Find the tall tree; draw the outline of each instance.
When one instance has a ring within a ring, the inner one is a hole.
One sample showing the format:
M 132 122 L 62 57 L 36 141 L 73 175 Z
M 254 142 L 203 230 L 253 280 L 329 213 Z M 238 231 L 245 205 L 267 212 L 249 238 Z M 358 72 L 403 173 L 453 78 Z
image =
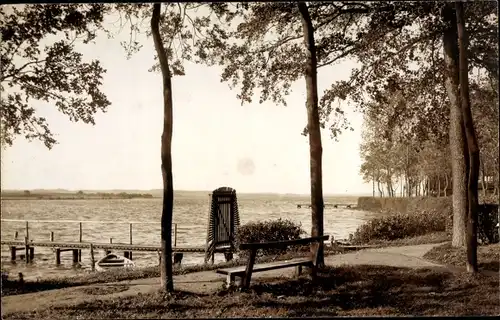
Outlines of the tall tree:
M 151 29 L 155 47 L 160 65 L 163 83 L 163 109 L 164 113 L 163 126 L 163 131 L 161 139 L 161 168 L 163 180 L 163 203 L 161 221 L 161 287 L 166 291 L 171 293 L 174 289 L 173 285 L 172 252 L 172 231 L 173 209 L 173 186 L 172 163 L 171 148 L 172 144 L 173 114 L 172 87 L 170 69 L 167 54 L 164 47 L 159 28 L 160 23 L 161 3 L 154 3 L 151 21 Z
M 318 107 L 317 80 L 317 59 L 316 46 L 314 36 L 314 29 L 308 7 L 304 2 L 299 2 L 298 7 L 301 16 L 304 39 L 304 43 L 306 48 L 305 75 L 307 98 L 306 106 L 307 110 L 307 126 L 309 134 L 310 158 L 311 203 L 312 213 L 312 227 L 311 234 L 313 237 L 318 236 L 322 236 L 324 232 L 324 224 L 323 219 L 324 208 L 322 182 L 322 153 L 321 132 Z M 311 247 L 313 253 L 318 252 L 319 257 L 317 258 L 320 264 L 324 264 L 323 257 L 323 243 L 316 242 Z
M 292 84 L 305 75 L 307 89 L 307 125 L 303 131 L 303 135 L 309 135 L 311 184 L 311 217 L 313 225 L 311 231 L 311 235 L 320 235 L 323 231 L 323 206 L 321 161 L 322 153 L 321 137 L 318 130 L 325 127 L 326 108 L 329 114 L 335 115 L 337 121 L 331 122 L 329 128 L 334 138 L 344 129 L 349 129 L 349 124 L 345 121 L 343 111 L 328 104 L 318 109 L 319 105 L 328 103 L 328 97 L 317 98 L 317 88 L 316 69 L 329 66 L 347 57 L 349 51 L 356 47 L 356 41 L 337 41 L 342 33 L 359 20 L 369 5 L 362 3 L 354 3 L 350 4 L 321 2 L 320 3 L 274 3 L 247 3 L 234 6 L 226 11 L 223 28 L 219 26 L 213 28 L 206 38 L 198 46 L 201 61 L 210 65 L 219 65 L 223 66 L 222 81 L 228 81 L 231 87 L 239 87 L 238 97 L 243 103 L 251 102 L 256 90 L 260 91 L 259 102 L 269 101 L 286 106 L 286 97 L 290 92 Z M 319 251 L 321 261 L 323 254 L 321 245 Z
M 477 229 L 478 191 L 479 167 L 479 148 L 475 131 L 471 109 L 469 90 L 469 78 L 468 57 L 467 53 L 468 47 L 468 43 L 464 10 L 464 5 L 461 1 L 455 3 L 457 22 L 459 57 L 459 74 L 460 90 L 461 106 L 463 117 L 464 128 L 467 145 L 469 164 L 467 175 L 468 205 L 467 234 L 467 270 L 470 272 L 478 272 L 477 259 Z
M 332 101 L 336 98 L 349 99 L 362 109 L 373 100 L 381 100 L 385 98 L 382 92 L 388 86 L 399 84 L 407 98 L 418 97 L 417 103 L 407 104 L 410 108 L 406 114 L 417 119 L 416 123 L 424 123 L 433 118 L 438 119 L 445 117 L 443 100 L 450 102 L 442 85 L 444 81 L 446 63 L 435 54 L 440 46 L 439 40 L 448 29 L 447 24 L 440 16 L 440 10 L 447 3 L 431 2 L 406 2 L 397 4 L 391 2 L 387 3 L 375 3 L 372 11 L 366 15 L 366 20 L 357 30 L 365 37 L 359 37 L 358 45 L 364 49 L 351 52 L 362 66 L 352 71 L 351 79 L 333 84 L 324 94 Z M 498 57 L 497 43 L 498 33 L 496 24 L 497 18 L 497 4 L 493 2 L 474 2 L 467 5 L 469 16 L 470 38 L 469 47 L 471 68 L 483 69 L 494 78 L 498 78 L 498 70 L 497 63 L 492 63 L 493 58 Z M 467 189 L 464 187 L 453 192 L 455 216 L 461 216 L 463 223 L 467 214 Z M 454 219 L 454 245 L 465 246 L 466 225 Z M 460 169 L 461 175 L 453 181 L 455 185 L 466 179 L 463 160 L 461 164 L 456 162 L 454 167 Z M 454 115 L 450 114 L 450 131 L 460 124 Z M 463 144 L 454 140 L 456 135 L 450 133 L 450 144 L 458 146 Z M 461 114 L 460 104 L 455 104 L 457 113 Z M 387 7 L 392 9 L 376 10 L 377 7 Z M 465 132 L 461 131 L 462 139 L 465 139 Z M 465 162 L 465 152 L 462 156 Z M 438 121 L 436 127 L 441 126 Z M 457 239 L 463 240 L 459 244 Z M 454 162 L 459 156 L 453 158 Z
M 457 23 L 455 13 L 451 3 L 443 7 L 443 12 L 442 16 L 445 24 L 445 30 L 443 34 L 443 40 L 445 71 L 445 85 L 448 93 L 450 112 L 450 148 L 452 161 L 453 215 L 453 227 L 452 244 L 455 246 L 466 246 L 466 236 L 468 204 L 467 181 L 467 173 L 469 165 L 469 160 L 467 146 L 465 139 L 463 116 L 460 103 L 459 88 L 459 58 L 457 34 Z

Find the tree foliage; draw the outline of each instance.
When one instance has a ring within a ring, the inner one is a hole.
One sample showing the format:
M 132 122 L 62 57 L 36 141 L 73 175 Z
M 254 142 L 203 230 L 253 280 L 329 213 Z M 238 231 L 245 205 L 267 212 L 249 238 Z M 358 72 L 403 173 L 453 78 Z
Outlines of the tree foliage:
M 440 167 L 445 179 L 437 179 L 442 184 L 452 184 L 448 177 L 450 165 L 446 156 L 448 152 L 449 100 L 443 85 L 444 73 L 441 38 L 444 28 L 439 12 L 444 3 L 398 3 L 397 14 L 391 20 L 391 12 L 373 14 L 367 17 L 366 28 L 372 28 L 373 36 L 366 41 L 371 41 L 372 45 L 366 45 L 364 50 L 355 54 L 362 66 L 354 71 L 349 81 L 336 83 L 329 89 L 332 96 L 340 99 L 349 98 L 370 119 L 374 120 L 383 132 L 377 134 L 366 128 L 373 138 L 372 145 L 389 140 L 387 134 L 398 132 L 398 141 L 411 142 L 411 147 L 418 169 L 414 173 L 422 178 L 437 175 Z M 496 4 L 485 2 L 466 5 L 466 10 L 470 17 L 470 59 L 472 66 L 469 71 L 473 74 L 470 81 L 479 95 L 478 87 L 486 88 L 482 83 L 492 82 L 497 76 L 497 67 L 491 61 L 491 57 L 499 57 L 496 42 L 497 33 L 495 20 Z M 366 152 L 370 142 L 365 140 L 362 155 L 366 162 L 361 168 L 367 181 L 374 175 L 366 170 L 375 170 L 374 162 L 377 157 Z M 391 105 L 391 101 L 396 93 L 400 99 L 399 105 Z M 488 102 L 483 101 L 483 106 L 492 102 L 492 94 L 483 96 Z M 494 159 L 489 151 L 485 151 L 489 159 Z M 491 118 L 479 116 L 484 122 Z M 495 148 L 491 144 L 488 148 L 494 152 Z M 399 157 L 404 158 L 404 148 Z M 494 133 L 494 129 L 487 130 Z
M 94 124 L 94 116 L 98 110 L 105 111 L 110 104 L 104 93 L 100 90 L 105 70 L 97 60 L 87 62 L 83 59 L 83 55 L 75 50 L 75 41 L 81 41 L 86 44 L 92 42 L 96 36 L 97 31 L 101 29 L 104 16 L 103 4 L 71 4 L 67 5 L 32 5 L 0 7 L 0 30 L 2 41 L 0 52 L 0 71 L 1 115 L 0 119 L 2 127 L 1 142 L 11 146 L 17 135 L 23 135 L 29 139 L 40 139 L 49 149 L 57 142 L 45 118 L 41 117 L 33 105 L 34 101 L 44 101 L 54 105 L 58 110 L 69 117 L 71 121 L 81 121 Z

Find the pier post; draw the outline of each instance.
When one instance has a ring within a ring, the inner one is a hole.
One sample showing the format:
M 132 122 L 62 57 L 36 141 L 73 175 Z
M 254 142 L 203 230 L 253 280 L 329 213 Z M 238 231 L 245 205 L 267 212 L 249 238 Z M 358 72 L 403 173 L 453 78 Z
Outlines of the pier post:
M 105 249 L 105 254 L 107 255 L 111 253 L 111 250 L 109 250 Z M 109 242 L 111 245 L 113 243 L 113 239 L 114 238 L 110 237 Z
M 14 240 L 17 240 L 18 238 L 18 231 L 15 231 L 14 236 Z
M 82 224 L 82 222 L 79 222 L 79 242 L 81 243 L 83 239 Z M 80 248 L 78 251 L 78 262 L 81 262 L 82 251 Z
M 90 254 L 91 266 L 91 270 L 94 271 L 95 271 L 95 261 L 94 254 L 93 245 L 94 244 L 90 243 Z
M 11 261 L 15 261 L 16 259 L 17 250 L 16 246 L 10 246 L 11 256 Z
M 75 264 L 79 262 L 79 251 L 81 250 L 77 249 L 74 249 L 72 250 L 73 254 L 73 263 Z
M 27 221 L 25 221 L 25 229 L 26 229 L 25 233 L 26 233 L 25 237 L 28 238 L 29 238 L 29 222 Z
M 130 223 L 129 226 L 129 241 L 131 246 L 133 243 L 133 238 L 132 233 L 133 235 L 133 230 L 132 223 Z M 132 251 L 129 251 L 127 255 L 125 256 L 129 259 L 132 260 Z
M 53 242 L 54 240 L 54 233 L 52 230 L 50 233 L 50 242 Z
M 55 251 L 55 259 L 56 265 L 60 265 L 61 263 L 61 250 L 60 248 L 56 248 Z
M 177 223 L 175 223 L 174 226 L 174 247 L 176 247 L 177 239 Z
M 30 261 L 33 261 L 34 259 L 34 249 L 35 249 L 34 247 L 30 247 Z
M 179 266 L 180 266 L 182 261 L 183 255 L 183 253 L 178 252 L 174 252 L 176 253 L 173 253 L 173 261 L 174 259 L 173 264 Z
M 132 246 L 133 242 L 133 227 L 131 222 L 129 225 L 129 242 Z
M 25 237 L 25 262 L 28 263 L 30 262 L 30 245 L 29 247 L 28 237 Z

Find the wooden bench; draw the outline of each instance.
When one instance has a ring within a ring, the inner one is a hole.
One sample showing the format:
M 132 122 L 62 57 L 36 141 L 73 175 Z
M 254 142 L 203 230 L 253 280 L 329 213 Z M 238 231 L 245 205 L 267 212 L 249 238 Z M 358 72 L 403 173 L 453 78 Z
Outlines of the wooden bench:
M 328 235 L 323 236 L 299 239 L 297 240 L 279 241 L 258 243 L 244 243 L 239 246 L 240 250 L 249 250 L 249 256 L 246 267 L 242 266 L 237 267 L 220 269 L 216 270 L 216 273 L 226 275 L 227 277 L 227 285 L 230 286 L 234 283 L 236 277 L 242 278 L 240 285 L 244 288 L 248 288 L 251 280 L 252 273 L 291 267 L 296 267 L 296 276 L 300 276 L 303 266 L 311 268 L 313 277 L 316 275 L 316 269 L 318 262 L 318 251 L 319 245 L 316 248 L 310 255 L 310 257 L 293 259 L 284 261 L 280 261 L 254 265 L 258 249 L 280 249 L 295 245 L 305 245 L 317 242 L 318 244 L 330 239 Z

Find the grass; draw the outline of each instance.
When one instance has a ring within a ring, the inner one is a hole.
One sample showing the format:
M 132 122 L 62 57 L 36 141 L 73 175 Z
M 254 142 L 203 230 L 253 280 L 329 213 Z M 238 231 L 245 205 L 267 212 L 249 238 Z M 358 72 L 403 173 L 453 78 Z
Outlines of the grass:
M 19 319 L 34 318 L 41 319 L 64 318 L 203 318 L 226 317 L 288 317 L 349 316 L 435 316 L 494 315 L 500 313 L 500 307 L 498 303 L 499 287 L 498 279 L 494 277 L 478 276 L 425 269 L 412 269 L 381 266 L 344 266 L 326 268 L 318 273 L 318 279 L 314 282 L 307 277 L 295 279 L 264 279 L 254 282 L 250 289 L 244 292 L 221 289 L 214 294 L 203 295 L 180 292 L 167 296 L 161 293 L 147 294 L 102 300 L 96 297 L 93 301 L 62 307 L 52 307 L 44 310 L 6 315 L 3 319 Z
M 405 246 L 425 244 L 442 243 L 451 240 L 449 235 L 445 232 L 433 232 L 422 235 L 411 237 L 403 238 L 392 240 L 388 240 L 374 239 L 364 244 L 373 245 L 384 247 L 385 246 Z
M 452 247 L 451 242 L 434 248 L 425 254 L 423 258 L 446 265 L 465 268 L 466 254 L 466 248 L 456 248 Z M 490 245 L 478 246 L 478 266 L 480 270 L 500 271 L 500 244 L 492 244 Z
M 115 270 L 104 272 L 91 273 L 77 276 L 43 279 L 35 281 L 25 281 L 23 285 L 20 284 L 18 279 L 10 279 L 2 281 L 2 285 L 1 296 L 6 296 L 34 292 L 65 288 L 79 286 L 139 279 L 152 278 L 161 276 L 157 266 L 143 268 Z M 389 241 L 380 240 L 367 243 L 378 247 L 414 245 L 432 243 L 439 243 L 449 240 L 444 232 L 420 236 Z M 246 265 L 246 258 L 241 259 L 236 259 L 232 261 L 213 265 L 206 264 L 174 268 L 174 275 L 213 270 L 220 268 L 231 267 Z M 307 251 L 291 252 L 278 256 L 257 257 L 257 262 L 263 263 L 278 260 L 285 260 L 298 257 L 307 256 Z M 325 247 L 325 255 L 336 254 L 327 247 Z
M 160 271 L 157 266 L 143 268 L 112 270 L 104 272 L 98 272 L 69 277 L 52 278 L 33 281 L 25 281 L 22 285 L 18 279 L 9 279 L 2 281 L 2 288 L 1 295 L 6 296 L 34 292 L 86 285 L 115 282 L 130 280 L 160 277 Z M 196 272 L 214 270 L 219 268 L 232 267 L 246 265 L 247 259 L 236 259 L 229 262 L 214 264 L 205 264 L 181 267 L 174 267 L 174 275 L 178 275 Z M 309 252 L 291 252 L 278 256 L 269 256 L 257 258 L 257 262 L 269 262 L 279 260 L 285 260 L 293 258 L 306 256 Z

